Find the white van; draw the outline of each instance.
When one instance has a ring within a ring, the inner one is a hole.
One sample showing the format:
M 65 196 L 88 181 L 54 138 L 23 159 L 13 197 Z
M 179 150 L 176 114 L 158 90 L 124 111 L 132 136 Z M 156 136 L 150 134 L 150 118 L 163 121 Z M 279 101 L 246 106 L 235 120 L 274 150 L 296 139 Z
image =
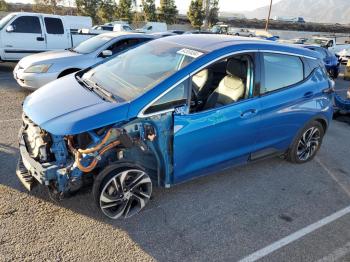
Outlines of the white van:
M 167 24 L 163 22 L 147 22 L 143 27 L 136 30 L 137 32 L 148 33 L 163 32 L 167 31 Z
M 0 20 L 0 60 L 5 61 L 14 61 L 19 60 L 24 57 L 31 54 L 50 50 L 71 48 L 92 36 L 90 35 L 77 35 L 73 33 L 82 27 L 92 27 L 92 20 L 90 17 L 68 16 L 61 16 L 45 14 L 20 12 L 21 13 L 11 13 Z

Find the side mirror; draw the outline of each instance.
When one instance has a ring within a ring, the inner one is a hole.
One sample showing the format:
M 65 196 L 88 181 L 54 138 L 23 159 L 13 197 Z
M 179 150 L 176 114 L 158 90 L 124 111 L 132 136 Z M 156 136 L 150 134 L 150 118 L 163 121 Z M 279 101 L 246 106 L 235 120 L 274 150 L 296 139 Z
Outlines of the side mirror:
M 13 32 L 14 31 L 14 27 L 12 25 L 9 25 L 8 27 L 7 25 L 6 32 Z
M 102 52 L 100 56 L 103 58 L 109 57 L 113 55 L 113 54 L 111 50 L 106 50 L 102 51 Z

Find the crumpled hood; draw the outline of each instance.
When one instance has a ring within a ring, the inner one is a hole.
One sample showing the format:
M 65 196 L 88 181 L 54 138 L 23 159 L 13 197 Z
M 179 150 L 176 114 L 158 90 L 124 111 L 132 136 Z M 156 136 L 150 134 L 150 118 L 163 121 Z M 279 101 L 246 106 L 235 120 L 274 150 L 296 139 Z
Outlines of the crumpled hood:
M 40 88 L 25 99 L 23 106 L 24 113 L 35 123 L 45 130 L 55 135 L 72 135 L 77 134 L 119 122 L 126 121 L 129 107 L 129 103 L 116 103 L 106 102 L 94 93 L 83 87 L 78 83 L 73 74 L 59 79 L 48 84 Z
M 31 65 L 38 64 L 48 64 L 57 62 L 57 60 L 61 60 L 60 61 L 67 58 L 80 56 L 83 54 L 80 54 L 66 50 L 57 50 L 55 51 L 51 51 L 39 53 L 24 57 L 24 58 L 20 60 L 19 64 L 22 68 L 26 68 Z

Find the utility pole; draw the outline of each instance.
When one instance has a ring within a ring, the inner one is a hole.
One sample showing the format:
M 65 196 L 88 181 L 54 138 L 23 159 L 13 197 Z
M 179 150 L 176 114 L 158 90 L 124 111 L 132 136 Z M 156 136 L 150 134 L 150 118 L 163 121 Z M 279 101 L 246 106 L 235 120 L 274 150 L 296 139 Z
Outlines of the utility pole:
M 272 4 L 273 0 L 270 0 L 270 4 L 268 16 L 266 23 L 265 29 L 266 33 L 268 31 L 270 16 L 271 16 Z
M 208 28 L 209 24 L 209 14 L 210 4 L 210 0 L 202 0 L 204 11 L 205 9 L 205 15 L 204 24 L 203 26 L 206 30 Z

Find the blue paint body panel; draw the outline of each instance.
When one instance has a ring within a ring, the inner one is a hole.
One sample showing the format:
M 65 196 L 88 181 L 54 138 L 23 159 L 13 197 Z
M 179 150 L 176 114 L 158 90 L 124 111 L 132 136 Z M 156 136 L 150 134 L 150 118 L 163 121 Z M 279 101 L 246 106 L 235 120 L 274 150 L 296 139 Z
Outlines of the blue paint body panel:
M 160 116 L 155 119 L 140 119 L 140 122 L 145 121 L 153 122 L 160 131 L 158 140 L 154 145 L 159 154 L 167 154 L 159 157 L 158 161 L 164 164 L 161 168 L 165 173 L 165 180 L 166 185 L 179 183 L 222 168 L 247 162 L 254 153 L 271 148 L 282 152 L 287 150 L 293 139 L 298 132 L 306 123 L 314 118 L 323 119 L 328 125 L 332 116 L 332 95 L 324 94 L 323 90 L 329 87 L 328 78 L 323 75 L 321 70 L 315 70 L 310 77 L 298 84 L 263 96 L 258 96 L 219 108 L 211 109 L 207 111 L 183 115 L 169 114 Z M 139 114 L 144 107 L 179 81 L 187 78 L 194 72 L 212 61 L 237 52 L 256 52 L 263 51 L 287 53 L 317 59 L 322 59 L 318 53 L 302 48 L 278 44 L 268 41 L 250 40 L 228 36 L 212 35 L 181 35 L 153 41 L 170 41 L 187 47 L 205 51 L 204 55 L 174 74 L 170 76 L 150 90 L 132 101 L 121 103 L 113 103 L 105 101 L 79 84 L 73 74 L 46 85 L 27 97 L 23 106 L 25 114 L 35 123 L 50 133 L 57 136 L 72 135 L 90 131 L 102 127 L 113 124 L 121 125 L 128 122 L 137 120 Z M 253 112 L 243 117 L 243 112 Z

